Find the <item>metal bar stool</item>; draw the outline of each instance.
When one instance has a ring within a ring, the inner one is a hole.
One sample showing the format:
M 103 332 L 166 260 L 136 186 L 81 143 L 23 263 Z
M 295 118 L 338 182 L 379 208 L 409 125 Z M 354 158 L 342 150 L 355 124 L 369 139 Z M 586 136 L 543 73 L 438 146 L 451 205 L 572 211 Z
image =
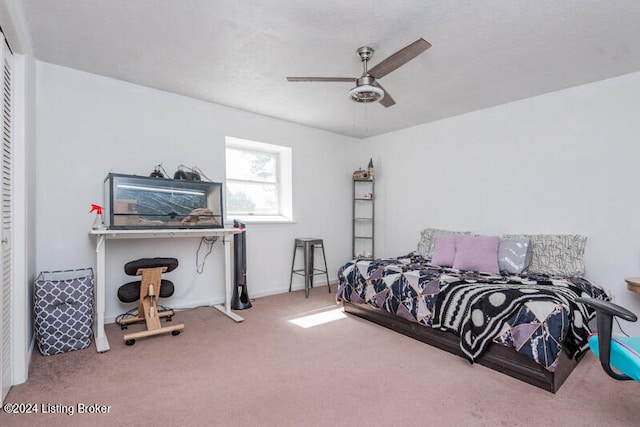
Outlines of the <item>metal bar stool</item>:
M 323 274 L 326 276 L 328 289 L 329 293 L 331 293 L 325 253 L 322 239 L 314 238 L 295 238 L 294 248 L 290 279 L 289 292 L 291 292 L 293 275 L 296 274 L 304 276 L 305 284 L 305 297 L 308 298 L 309 292 L 309 288 L 313 286 L 313 275 Z M 314 268 L 314 255 L 316 247 L 317 248 L 321 249 L 324 262 L 324 269 L 318 269 Z M 299 248 L 303 248 L 304 262 L 304 268 L 300 269 L 294 269 L 297 250 Z

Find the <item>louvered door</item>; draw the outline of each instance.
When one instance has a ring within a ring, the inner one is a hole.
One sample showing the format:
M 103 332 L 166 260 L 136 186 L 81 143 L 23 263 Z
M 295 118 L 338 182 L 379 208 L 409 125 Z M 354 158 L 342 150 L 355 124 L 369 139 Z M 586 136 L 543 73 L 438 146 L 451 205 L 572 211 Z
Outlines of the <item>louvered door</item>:
M 5 42 L 3 35 L 0 32 L 0 57 L 2 61 L 2 149 L 0 187 L 1 206 L 0 211 L 0 275 L 1 287 L 0 322 L 1 344 L 0 353 L 1 358 L 0 369 L 0 382 L 3 402 L 12 383 L 12 334 L 13 326 L 12 303 L 12 252 L 11 248 L 12 236 L 12 99 L 12 56 Z

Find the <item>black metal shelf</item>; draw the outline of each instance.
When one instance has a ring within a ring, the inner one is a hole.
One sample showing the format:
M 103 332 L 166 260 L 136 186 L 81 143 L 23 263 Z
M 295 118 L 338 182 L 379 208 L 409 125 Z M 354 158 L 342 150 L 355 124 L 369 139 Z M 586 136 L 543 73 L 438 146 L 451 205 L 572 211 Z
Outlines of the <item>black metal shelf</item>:
M 352 254 L 353 258 L 363 256 L 363 253 L 356 253 L 356 249 L 360 252 L 370 252 L 370 256 L 374 257 L 375 247 L 375 182 L 372 177 L 371 179 L 353 179 L 352 190 Z M 356 235 L 357 232 L 367 234 L 367 236 L 360 235 Z M 368 195 L 372 197 L 362 197 L 363 194 Z M 365 204 L 361 204 L 361 202 L 369 202 Z M 360 242 L 357 246 L 357 241 Z M 369 215 L 370 210 L 370 216 L 362 216 Z

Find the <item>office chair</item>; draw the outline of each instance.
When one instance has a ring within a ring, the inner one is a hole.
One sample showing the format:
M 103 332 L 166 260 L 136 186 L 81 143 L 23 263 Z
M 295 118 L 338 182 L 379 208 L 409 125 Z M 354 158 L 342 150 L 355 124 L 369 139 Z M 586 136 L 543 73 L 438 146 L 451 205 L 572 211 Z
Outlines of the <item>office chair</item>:
M 122 329 L 127 329 L 128 324 L 146 321 L 147 330 L 124 334 L 125 345 L 131 345 L 135 344 L 135 339 L 167 333 L 171 332 L 172 335 L 177 335 L 185 328 L 182 323 L 176 325 L 161 327 L 160 318 L 166 317 L 166 321 L 171 321 L 174 311 L 170 310 L 158 311 L 158 301 L 160 297 L 170 297 L 174 291 L 174 286 L 172 282 L 161 278 L 163 273 L 172 271 L 179 265 L 176 258 L 142 258 L 125 264 L 124 269 L 126 274 L 141 276 L 141 280 L 127 283 L 118 288 L 118 298 L 123 302 L 128 303 L 139 301 L 137 317 L 127 317 L 116 320 Z
M 599 359 L 604 370 L 608 375 L 617 380 L 631 380 L 640 381 L 640 337 L 612 337 L 612 322 L 614 316 L 633 322 L 637 321 L 637 316 L 628 310 L 610 302 L 591 298 L 584 298 L 580 297 L 575 300 L 591 307 L 596 310 L 598 332 L 590 335 L 588 340 L 590 349 Z M 620 372 L 614 372 L 613 368 Z

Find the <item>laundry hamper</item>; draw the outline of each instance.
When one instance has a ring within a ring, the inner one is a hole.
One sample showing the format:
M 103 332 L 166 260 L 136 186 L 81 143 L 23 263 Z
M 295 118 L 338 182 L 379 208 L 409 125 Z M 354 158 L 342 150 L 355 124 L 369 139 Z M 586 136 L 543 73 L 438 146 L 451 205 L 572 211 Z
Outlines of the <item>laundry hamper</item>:
M 46 356 L 87 348 L 90 344 L 93 333 L 92 329 L 94 314 L 94 277 L 92 268 L 74 270 L 41 272 L 35 282 L 34 297 L 34 325 L 37 344 L 40 352 Z

